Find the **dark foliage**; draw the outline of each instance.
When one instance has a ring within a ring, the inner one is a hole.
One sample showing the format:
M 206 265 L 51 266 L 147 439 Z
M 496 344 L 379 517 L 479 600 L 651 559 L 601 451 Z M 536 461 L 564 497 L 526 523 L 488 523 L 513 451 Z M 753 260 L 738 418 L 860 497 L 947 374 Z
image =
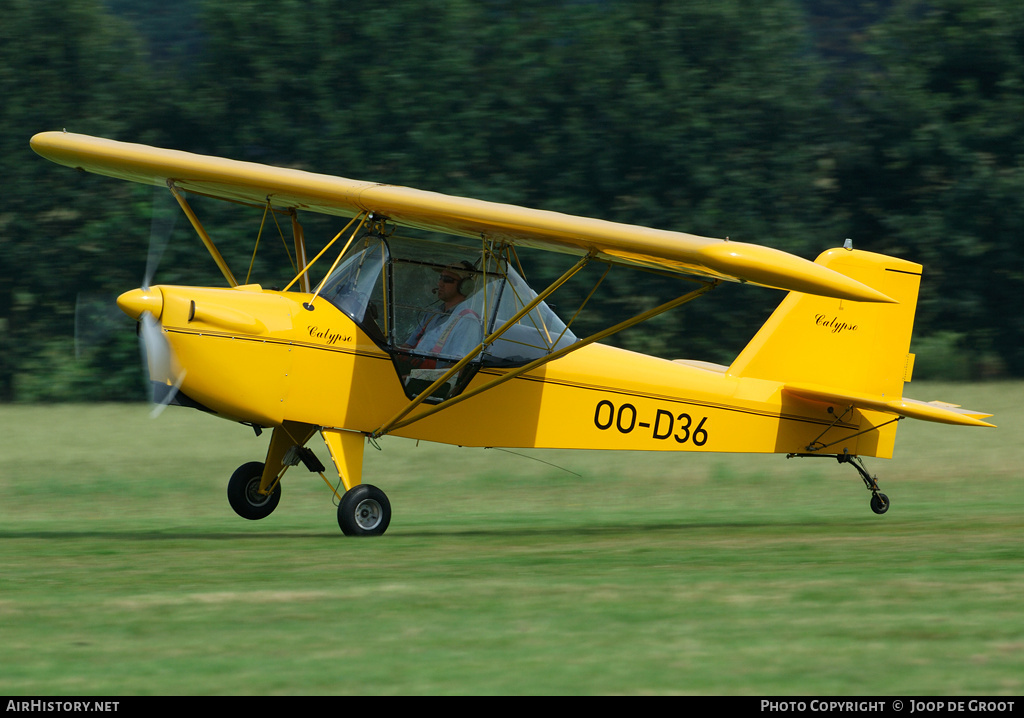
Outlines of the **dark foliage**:
M 368 5 L 336 0 L 192 0 L 176 3 L 75 0 L 59 3 L 10 0 L 0 32 L 0 152 L 5 200 L 0 216 L 0 400 L 97 400 L 142 397 L 133 326 L 116 315 L 75 345 L 75 315 L 96 317 L 95 300 L 139 285 L 152 233 L 167 242 L 157 282 L 222 283 L 185 221 L 171 231 L 150 220 L 156 200 L 151 190 L 70 172 L 37 158 L 27 146 L 33 132 L 64 127 L 79 132 L 775 246 L 809 258 L 851 236 L 859 248 L 902 255 L 926 266 L 916 337 L 955 356 L 963 377 L 1024 373 L 1024 317 L 1015 305 L 1024 292 L 1022 129 L 1024 114 L 1024 9 L 1009 0 L 871 1 L 724 0 L 714 3 L 631 1 L 386 0 Z M 700 302 L 614 339 L 626 347 L 663 355 L 729 362 L 781 297 L 771 291 L 729 286 Z M 581 319 L 584 332 L 688 289 L 681 281 L 616 271 Z M 261 215 L 208 202 L 200 210 L 232 264 L 247 266 Z M 253 278 L 269 285 L 286 282 L 292 270 L 283 253 L 259 255 Z M 339 229 L 329 218 L 303 217 L 311 244 L 324 242 Z M 562 272 L 558 255 L 527 260 L 539 280 Z M 573 289 L 557 303 L 572 307 Z

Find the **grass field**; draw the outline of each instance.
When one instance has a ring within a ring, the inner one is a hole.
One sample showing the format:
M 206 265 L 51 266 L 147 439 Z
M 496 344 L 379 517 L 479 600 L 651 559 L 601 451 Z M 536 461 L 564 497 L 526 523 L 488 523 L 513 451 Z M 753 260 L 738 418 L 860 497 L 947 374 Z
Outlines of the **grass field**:
M 994 412 L 998 430 L 967 429 L 903 421 L 893 461 L 867 460 L 893 504 L 885 516 L 871 514 L 868 493 L 852 468 L 827 461 L 766 456 L 525 452 L 580 475 L 497 450 L 462 449 L 389 439 L 367 452 L 364 480 L 386 490 L 396 511 L 389 532 L 381 539 L 355 540 L 340 535 L 330 494 L 318 476 L 296 469 L 287 476 L 278 512 L 260 523 L 239 519 L 226 504 L 225 481 L 237 464 L 263 457 L 268 435 L 175 407 L 151 421 L 144 406 L 0 406 L 0 694 L 713 694 L 888 695 L 1021 694 L 1024 690 L 1024 409 L 1024 383 L 970 386 L 910 385 L 907 394 L 923 399 L 939 398 Z M 310 445 L 324 459 L 328 458 L 317 438 Z

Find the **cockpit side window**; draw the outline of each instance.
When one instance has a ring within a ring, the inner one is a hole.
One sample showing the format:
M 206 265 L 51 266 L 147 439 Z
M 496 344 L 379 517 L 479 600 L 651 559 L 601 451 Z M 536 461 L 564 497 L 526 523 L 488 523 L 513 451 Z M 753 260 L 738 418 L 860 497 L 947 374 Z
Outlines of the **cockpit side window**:
M 486 319 L 484 308 L 477 294 L 478 270 L 468 259 L 441 264 L 396 258 L 393 262 L 394 304 L 394 330 L 391 343 L 395 350 L 456 361 L 468 354 L 481 343 Z
M 484 365 L 520 365 L 539 358 L 576 342 L 577 338 L 543 300 L 508 329 L 486 349 L 483 359 Z M 535 299 L 537 295 L 513 268 L 502 262 L 500 268 L 500 290 L 494 293 L 498 299 L 491 320 L 491 331 L 503 325 Z
M 483 340 L 487 314 L 480 292 L 483 274 L 478 267 L 479 254 L 465 248 L 435 243 L 407 240 L 394 255 L 391 262 L 393 324 L 389 343 L 395 365 L 408 395 L 415 396 L 449 373 L 449 369 L 477 349 Z M 448 378 L 432 392 L 431 400 L 437 401 L 462 391 L 480 366 L 481 356 L 478 352 L 458 374 Z
M 465 368 L 431 393 L 433 402 L 461 392 L 481 366 L 520 366 L 578 341 L 545 302 L 540 302 L 510 326 L 504 326 L 538 296 L 509 264 L 506 258 L 459 246 L 421 240 L 370 235 L 362 240 L 323 284 L 320 294 L 359 324 L 383 348 L 388 350 L 407 395 L 415 396 L 444 376 L 450 368 L 479 347 L 485 338 L 502 328 L 502 334 L 476 354 Z

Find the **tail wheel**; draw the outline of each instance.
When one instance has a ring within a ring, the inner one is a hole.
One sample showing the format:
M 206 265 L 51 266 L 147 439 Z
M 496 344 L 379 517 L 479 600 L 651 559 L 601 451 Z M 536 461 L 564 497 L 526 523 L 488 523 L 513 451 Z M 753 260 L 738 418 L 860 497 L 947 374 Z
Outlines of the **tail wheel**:
M 383 491 L 371 485 L 363 484 L 353 487 L 344 494 L 338 507 L 338 523 L 343 533 L 348 536 L 380 536 L 386 531 L 391 519 L 391 505 Z
M 877 492 L 872 495 L 870 503 L 871 510 L 876 514 L 882 515 L 888 511 L 890 504 L 888 498 L 884 493 Z
M 249 462 L 239 467 L 232 475 L 228 482 L 227 495 L 229 503 L 234 511 L 240 516 L 249 520 L 259 520 L 271 514 L 277 506 L 281 497 L 280 482 L 276 485 L 270 494 L 260 494 L 259 490 L 264 469 L 264 462 Z

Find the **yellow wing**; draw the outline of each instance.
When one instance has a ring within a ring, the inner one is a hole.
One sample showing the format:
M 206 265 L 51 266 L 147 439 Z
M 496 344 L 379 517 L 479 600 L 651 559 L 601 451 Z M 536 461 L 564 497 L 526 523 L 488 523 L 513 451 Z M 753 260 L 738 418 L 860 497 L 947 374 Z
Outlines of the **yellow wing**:
M 368 210 L 397 224 L 466 237 L 495 239 L 515 244 L 582 255 L 590 253 L 609 261 L 852 300 L 893 303 L 889 297 L 857 281 L 815 263 L 773 248 L 526 208 L 391 185 L 356 180 L 61 132 L 44 132 L 32 137 L 31 146 L 38 154 L 57 163 L 82 170 L 144 184 L 163 185 L 170 181 L 183 190 L 225 199 L 264 204 L 269 197 L 277 208 L 290 207 L 333 215 L 352 216 Z

